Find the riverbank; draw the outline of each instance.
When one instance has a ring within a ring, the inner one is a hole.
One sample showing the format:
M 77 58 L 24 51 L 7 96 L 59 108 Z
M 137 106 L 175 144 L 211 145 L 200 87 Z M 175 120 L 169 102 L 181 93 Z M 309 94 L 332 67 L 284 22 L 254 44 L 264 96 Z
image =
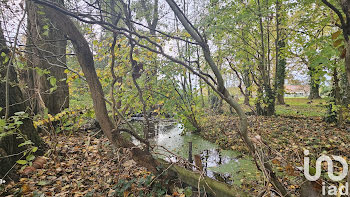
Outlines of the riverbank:
M 113 150 L 107 138 L 94 132 L 86 131 L 80 131 L 67 135 L 60 133 L 55 137 L 58 143 L 55 149 L 51 149 L 46 153 L 44 157 L 46 161 L 42 167 L 38 169 L 19 171 L 20 180 L 16 181 L 8 181 L 4 184 L 0 186 L 0 196 L 24 196 L 29 197 L 52 196 L 72 196 L 76 197 L 103 196 L 144 196 L 156 194 L 163 196 L 175 193 L 182 194 L 186 191 L 186 188 L 174 188 L 170 191 L 162 186 L 165 181 L 157 178 L 143 167 L 138 165 L 131 158 L 129 150 L 125 149 L 117 151 Z M 54 141 L 48 137 L 43 137 L 46 143 L 53 148 L 56 141 Z M 17 164 L 16 168 L 21 168 Z
M 270 117 L 256 116 L 248 116 L 249 128 L 249 135 L 252 139 L 256 136 L 262 139 L 263 144 L 256 144 L 258 148 L 265 151 L 269 156 L 269 158 L 275 170 L 291 193 L 297 193 L 303 181 L 303 174 L 296 169 L 303 166 L 303 150 L 308 149 L 311 154 L 311 161 L 321 154 L 334 155 L 340 155 L 346 158 L 350 158 L 350 154 L 349 150 L 350 142 L 349 129 L 345 128 L 339 128 L 334 125 L 324 122 L 322 117 L 292 117 L 274 116 Z M 231 149 L 242 153 L 242 157 L 248 155 L 248 150 L 237 132 L 239 127 L 239 118 L 231 115 L 212 115 L 206 117 L 203 122 L 201 136 L 225 149 Z

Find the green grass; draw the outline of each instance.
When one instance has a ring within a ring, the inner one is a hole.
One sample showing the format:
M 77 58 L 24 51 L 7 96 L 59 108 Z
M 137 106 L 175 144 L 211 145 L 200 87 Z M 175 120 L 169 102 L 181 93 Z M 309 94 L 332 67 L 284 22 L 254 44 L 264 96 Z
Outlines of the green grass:
M 324 116 L 327 110 L 326 108 L 327 100 L 328 99 L 318 99 L 312 100 L 311 103 L 307 103 L 311 101 L 306 98 L 285 98 L 285 103 L 288 105 L 276 105 L 276 114 L 278 115 L 293 116 L 305 116 L 309 117 L 320 116 Z
M 300 116 L 313 117 L 317 117 L 315 116 L 321 117 L 325 116 L 325 115 L 327 111 L 326 107 L 328 98 L 316 99 L 312 100 L 312 102 L 308 104 L 311 100 L 307 99 L 308 98 L 294 97 L 286 97 L 285 100 L 286 105 L 276 105 L 276 115 L 289 116 Z M 243 105 L 243 99 L 242 97 L 239 101 L 239 102 L 242 106 L 242 108 L 246 111 L 251 111 L 249 107 L 245 105 Z M 250 105 L 254 108 L 255 111 L 255 105 L 253 99 L 250 101 Z M 225 108 L 227 108 L 227 113 L 229 113 L 228 108 L 224 103 Z

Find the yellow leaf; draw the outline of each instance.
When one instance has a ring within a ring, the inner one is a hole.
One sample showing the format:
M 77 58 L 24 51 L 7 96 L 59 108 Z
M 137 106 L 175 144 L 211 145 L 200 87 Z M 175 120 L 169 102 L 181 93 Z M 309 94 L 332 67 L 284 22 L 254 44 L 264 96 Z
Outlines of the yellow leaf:
M 28 184 L 23 184 L 21 188 L 22 188 L 22 193 L 26 194 L 26 193 L 30 192 L 30 186 L 29 188 Z
M 124 197 L 128 197 L 129 193 L 129 191 L 124 191 Z
M 88 151 L 92 151 L 94 148 L 94 146 L 89 146 L 88 149 Z
M 336 40 L 339 36 L 341 34 L 341 30 L 338 31 L 332 34 L 332 40 Z
M 335 41 L 334 40 L 333 46 L 336 47 L 337 47 L 342 43 L 343 39 L 339 39 Z

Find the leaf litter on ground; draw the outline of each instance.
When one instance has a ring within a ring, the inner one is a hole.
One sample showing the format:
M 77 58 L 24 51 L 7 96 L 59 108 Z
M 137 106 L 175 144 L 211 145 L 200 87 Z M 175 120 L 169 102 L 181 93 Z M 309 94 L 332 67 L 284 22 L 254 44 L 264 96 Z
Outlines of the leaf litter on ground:
M 128 196 L 134 196 L 131 194 L 137 194 L 141 191 L 145 194 L 150 193 L 150 189 L 147 184 L 140 184 L 142 180 L 149 179 L 151 180 L 154 176 L 143 167 L 136 165 L 136 162 L 130 159 L 130 153 L 126 150 L 113 150 L 106 137 L 96 138 L 89 137 L 88 133 L 80 132 L 69 135 L 61 134 L 57 136 L 57 144 L 55 153 L 51 148 L 51 153 L 47 157 L 47 162 L 41 169 L 37 169 L 33 172 L 27 175 L 22 173 L 19 181 L 15 183 L 13 181 L 6 185 L 3 195 L 12 196 L 72 196 L 76 197 L 83 196 L 119 196 L 118 192 Z M 47 135 L 44 139 L 49 145 L 54 145 Z M 132 183 L 128 186 L 128 182 Z

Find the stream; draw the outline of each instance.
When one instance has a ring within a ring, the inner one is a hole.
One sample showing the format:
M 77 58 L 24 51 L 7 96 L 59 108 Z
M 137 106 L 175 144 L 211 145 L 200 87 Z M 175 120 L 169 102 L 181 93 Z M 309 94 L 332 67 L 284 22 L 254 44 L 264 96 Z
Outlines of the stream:
M 164 150 L 161 146 L 181 157 L 188 159 L 189 142 L 192 142 L 192 155 L 200 155 L 205 175 L 213 179 L 233 185 L 240 185 L 246 181 L 250 182 L 257 179 L 257 169 L 251 157 L 241 157 L 240 153 L 233 150 L 224 150 L 219 148 L 219 146 L 206 140 L 198 135 L 190 133 L 183 134 L 183 129 L 182 125 L 173 120 L 166 119 L 152 121 L 151 127 L 154 132 L 149 134 L 150 143 L 160 146 L 154 150 L 156 156 L 168 161 L 176 161 L 176 157 Z

